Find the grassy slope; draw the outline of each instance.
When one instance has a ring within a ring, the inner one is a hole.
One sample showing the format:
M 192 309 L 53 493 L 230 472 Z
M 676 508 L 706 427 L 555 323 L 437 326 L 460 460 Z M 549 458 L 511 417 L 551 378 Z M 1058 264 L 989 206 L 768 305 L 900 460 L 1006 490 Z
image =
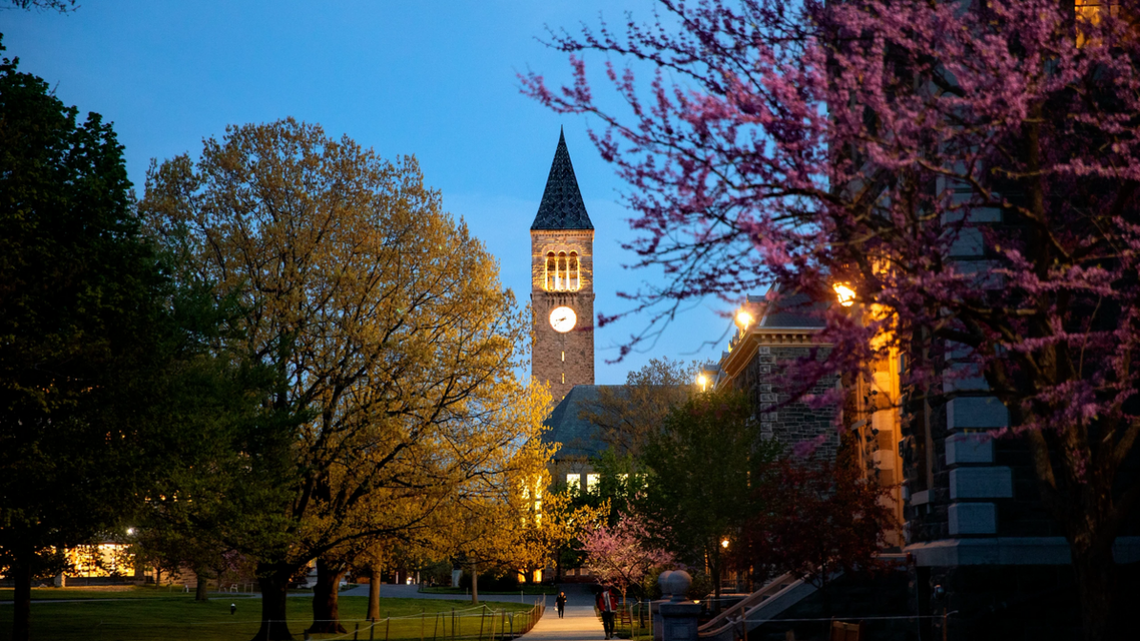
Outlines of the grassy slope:
M 66 641 L 248 641 L 259 626 L 260 600 L 219 596 L 203 604 L 184 597 L 152 598 L 107 602 L 33 604 L 33 638 Z M 463 635 L 478 635 L 481 622 L 490 630 L 490 618 L 481 619 L 478 610 L 472 610 L 469 602 L 442 600 L 386 599 L 381 600 L 381 615 L 392 617 L 388 627 L 387 638 L 420 638 L 422 625 L 425 640 L 450 634 L 451 612 L 464 610 L 460 631 Z M 360 622 L 362 639 L 367 639 L 366 597 L 340 597 L 340 617 L 350 631 Z M 311 623 L 311 599 L 293 596 L 288 602 L 289 628 L 297 637 Z M 10 640 L 12 607 L 4 604 L 0 609 L 0 641 Z M 494 603 L 488 605 L 497 611 L 518 612 L 531 607 L 523 604 Z M 377 626 L 375 639 L 385 639 L 385 623 L 382 619 Z M 237 604 L 237 614 L 230 615 L 230 603 Z M 316 634 L 315 640 L 328 637 Z

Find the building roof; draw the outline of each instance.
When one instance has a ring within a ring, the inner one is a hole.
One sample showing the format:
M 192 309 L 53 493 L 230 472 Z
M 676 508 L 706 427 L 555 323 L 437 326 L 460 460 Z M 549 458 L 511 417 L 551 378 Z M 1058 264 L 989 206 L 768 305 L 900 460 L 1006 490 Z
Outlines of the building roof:
M 543 443 L 561 443 L 561 447 L 554 457 L 557 460 L 572 458 L 598 459 L 607 446 L 601 439 L 596 425 L 580 418 L 580 412 L 590 404 L 598 400 L 600 387 L 624 388 L 626 386 L 576 385 L 570 391 L 555 407 L 544 423 L 549 428 L 543 435 Z
M 801 293 L 796 293 L 780 297 L 777 301 L 765 304 L 763 314 L 758 327 L 767 328 L 823 329 L 826 324 L 823 317 L 825 306 L 817 302 L 813 302 L 807 294 Z M 757 300 L 767 300 L 763 296 Z M 750 295 L 749 302 L 754 299 Z
M 531 230 L 593 230 L 594 228 L 587 213 L 578 185 L 563 134 L 560 129 L 560 136 L 542 199 Z

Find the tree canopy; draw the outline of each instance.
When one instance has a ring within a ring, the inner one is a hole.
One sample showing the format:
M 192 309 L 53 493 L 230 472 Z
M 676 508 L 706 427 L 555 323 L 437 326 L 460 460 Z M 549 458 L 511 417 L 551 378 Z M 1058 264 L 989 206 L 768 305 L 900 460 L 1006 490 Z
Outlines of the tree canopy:
M 264 621 L 284 619 L 285 587 L 291 575 L 310 560 L 362 538 L 407 534 L 430 523 L 429 517 L 468 481 L 510 476 L 520 460 L 514 455 L 541 430 L 540 417 L 529 411 L 542 391 L 524 387 L 513 375 L 527 326 L 511 292 L 500 287 L 496 261 L 462 224 L 440 209 L 440 195 L 426 187 L 414 157 L 385 160 L 346 137 L 331 139 L 318 127 L 289 119 L 268 124 L 229 127 L 223 140 L 207 139 L 197 163 L 185 154 L 151 167 L 142 208 L 153 234 L 182 242 L 195 274 L 214 285 L 216 298 L 234 297 L 244 308 L 242 352 L 277 372 L 280 382 L 271 404 L 301 421 L 290 447 L 292 474 L 285 499 L 262 509 L 277 516 L 276 526 L 234 537 L 230 546 L 260 559 Z M 272 627 L 273 638 L 291 638 L 282 625 Z
M 835 345 L 825 364 L 800 368 L 806 377 L 864 370 L 876 357 L 896 348 L 907 360 L 904 384 L 936 406 L 960 395 L 994 395 L 1009 409 L 1009 429 L 1029 443 L 1042 497 L 1070 543 L 1088 639 L 1105 638 L 1112 621 L 1113 540 L 1140 497 L 1140 486 L 1120 474 L 1140 431 L 1137 358 L 1140 345 L 1140 229 L 1136 188 L 1140 171 L 1140 40 L 1135 35 L 1134 14 L 1123 7 L 1035 0 L 1012 3 L 862 0 L 858 2 L 715 0 L 695 4 L 661 0 L 661 22 L 551 34 L 551 45 L 570 54 L 575 81 L 558 92 L 534 72 L 523 77 L 524 91 L 559 112 L 592 114 L 605 125 L 592 139 L 628 182 L 641 266 L 661 266 L 673 280 L 641 297 L 637 310 L 657 309 L 654 322 L 666 322 L 686 300 L 714 294 L 734 303 L 773 284 L 821 302 L 834 300 L 833 286 L 844 285 L 862 314 L 848 315 L 831 304 L 821 338 Z M 594 53 L 608 55 L 604 74 L 629 110 L 606 108 L 586 65 Z
M 584 403 L 579 418 L 596 426 L 599 430 L 598 436 L 616 456 L 639 455 L 650 437 L 659 428 L 673 408 L 685 402 L 693 388 L 697 367 L 666 358 L 652 358 L 644 367 L 628 372 L 625 386 L 599 386 L 597 398 Z
M 196 391 L 238 371 L 211 349 L 221 315 L 216 307 L 174 276 L 177 266 L 141 232 L 120 147 L 111 126 L 93 113 L 80 123 L 77 108 L 63 106 L 42 79 L 18 71 L 15 60 L 0 61 L 0 471 L 0 567 L 17 582 L 13 639 L 28 639 L 31 577 L 62 571 L 52 550 L 87 543 L 98 534 L 123 530 L 125 520 L 137 516 L 143 500 L 167 492 L 172 474 L 200 454 L 214 432 L 195 429 L 228 414 L 241 414 L 251 405 L 250 386 L 206 404 Z M 189 405 L 201 420 L 184 423 L 171 410 Z

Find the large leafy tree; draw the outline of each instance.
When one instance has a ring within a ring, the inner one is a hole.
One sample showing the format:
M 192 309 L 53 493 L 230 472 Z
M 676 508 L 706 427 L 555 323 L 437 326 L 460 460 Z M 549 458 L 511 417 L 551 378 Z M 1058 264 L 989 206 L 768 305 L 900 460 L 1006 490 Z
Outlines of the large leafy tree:
M 663 303 L 659 320 L 688 298 L 714 293 L 733 301 L 773 283 L 826 300 L 835 281 L 845 281 L 867 313 L 864 325 L 832 312 L 823 335 L 835 344 L 828 365 L 852 371 L 895 348 L 907 357 L 906 384 L 936 407 L 956 395 L 996 395 L 1009 410 L 1010 430 L 1028 443 L 1043 500 L 1069 541 L 1087 640 L 1111 635 L 1115 573 L 1112 544 L 1140 498 L 1140 485 L 1123 473 L 1140 431 L 1137 358 L 1140 345 L 1140 223 L 1136 190 L 1140 173 L 1140 45 L 1129 4 L 1028 0 L 1014 3 L 861 0 L 857 2 L 714 0 L 693 4 L 662 0 L 662 28 L 629 21 L 624 32 L 586 29 L 579 37 L 554 34 L 553 45 L 574 55 L 575 82 L 560 92 L 551 91 L 537 74 L 524 77 L 527 92 L 559 111 L 596 114 L 607 126 L 595 142 L 629 182 L 643 265 L 663 265 L 676 278 L 643 301 L 648 308 Z M 592 50 L 636 61 L 624 70 L 607 61 L 606 71 L 630 111 L 610 110 L 595 99 L 584 57 Z M 649 65 L 652 83 L 639 84 L 641 62 Z
M 110 126 L 94 113 L 79 123 L 76 108 L 63 106 L 42 79 L 18 71 L 14 60 L 0 60 L 0 568 L 17 583 L 13 639 L 30 637 L 30 580 L 45 571 L 53 550 L 85 543 L 99 532 L 113 531 L 136 512 L 143 498 L 157 494 L 173 470 L 183 469 L 201 441 L 188 436 L 189 425 L 173 419 L 168 412 L 174 399 L 188 399 L 195 380 L 227 365 L 213 356 L 207 337 L 217 333 L 213 308 L 176 280 L 162 252 L 143 235 L 135 213 L 120 146 Z M 204 413 L 199 400 L 186 404 Z
M 331 139 L 317 126 L 286 120 L 268 124 L 230 127 L 222 140 L 208 139 L 197 162 L 181 155 L 151 169 L 142 207 L 156 235 L 184 238 L 188 258 L 201 279 L 214 283 L 217 298 L 235 297 L 244 307 L 242 351 L 277 372 L 281 381 L 271 405 L 303 419 L 289 447 L 293 473 L 283 500 L 264 504 L 265 528 L 235 533 L 228 546 L 258 558 L 264 620 L 257 638 L 291 639 L 284 621 L 287 582 L 307 561 L 342 548 L 356 539 L 402 535 L 426 526 L 431 515 L 467 481 L 512 473 L 513 453 L 541 430 L 541 422 L 526 411 L 532 395 L 512 375 L 527 326 L 510 293 L 499 285 L 496 261 L 462 224 L 441 210 L 439 194 L 425 187 L 414 157 L 388 162 L 347 138 Z M 325 603 L 335 604 L 335 567 L 319 580 L 331 584 Z
M 657 431 L 667 416 L 675 407 L 684 403 L 693 389 L 697 367 L 667 358 L 651 359 L 644 367 L 628 372 L 625 386 L 599 386 L 597 397 L 582 405 L 579 418 L 597 426 L 598 436 L 618 458 L 639 455 L 651 435 Z
M 742 541 L 732 552 L 739 562 L 766 569 L 771 574 L 789 573 L 808 581 L 823 591 L 826 615 L 831 615 L 828 583 L 839 573 L 865 573 L 882 569 L 877 555 L 887 547 L 885 534 L 898 527 L 889 500 L 891 488 L 867 481 L 862 470 L 846 455 L 837 460 L 807 461 L 798 457 L 782 457 L 764 466 L 764 508 L 750 515 L 742 532 Z
M 719 598 L 720 580 L 730 560 L 722 541 L 739 548 L 746 522 L 765 506 L 766 490 L 770 475 L 765 471 L 781 450 L 775 441 L 763 439 L 747 398 L 736 390 L 717 390 L 694 395 L 689 401 L 673 410 L 645 447 L 641 462 L 647 473 L 642 494 L 637 500 L 640 510 L 659 528 L 658 538 L 683 561 L 697 567 L 708 565 Z

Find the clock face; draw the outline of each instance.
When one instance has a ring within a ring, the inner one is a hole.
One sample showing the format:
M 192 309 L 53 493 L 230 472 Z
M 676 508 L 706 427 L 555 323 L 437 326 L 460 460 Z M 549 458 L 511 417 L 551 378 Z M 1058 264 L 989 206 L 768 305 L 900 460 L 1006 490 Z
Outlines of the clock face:
M 568 332 L 573 329 L 576 323 L 576 314 L 571 308 L 564 306 L 560 306 L 551 311 L 550 318 L 550 322 L 553 329 L 559 332 L 564 333 Z

